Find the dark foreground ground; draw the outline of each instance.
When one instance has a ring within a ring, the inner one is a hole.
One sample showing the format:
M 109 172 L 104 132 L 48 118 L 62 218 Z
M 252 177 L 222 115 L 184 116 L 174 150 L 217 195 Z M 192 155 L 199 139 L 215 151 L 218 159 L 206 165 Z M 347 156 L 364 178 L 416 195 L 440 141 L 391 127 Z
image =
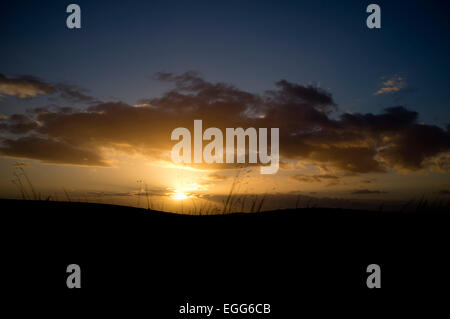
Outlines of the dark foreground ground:
M 2 272 L 2 287 L 8 297 L 2 297 L 3 305 L 13 307 L 17 318 L 26 312 L 61 318 L 69 316 L 117 316 L 125 318 L 207 318 L 206 315 L 179 315 L 179 306 L 187 304 L 220 306 L 226 303 L 271 303 L 271 313 L 258 315 L 225 315 L 218 311 L 209 318 L 290 318 L 334 316 L 341 315 L 360 318 L 411 314 L 423 309 L 428 319 L 438 308 L 448 313 L 449 281 L 449 216 L 444 212 L 436 213 L 430 209 L 415 213 L 366 212 L 316 208 L 248 214 L 237 214 L 217 216 L 182 216 L 126 207 L 96 204 L 1 200 L 2 265 L 6 270 Z M 366 285 L 366 267 L 373 262 L 381 266 L 381 289 L 368 289 Z M 66 266 L 73 263 L 80 265 L 82 289 L 68 289 L 66 285 Z

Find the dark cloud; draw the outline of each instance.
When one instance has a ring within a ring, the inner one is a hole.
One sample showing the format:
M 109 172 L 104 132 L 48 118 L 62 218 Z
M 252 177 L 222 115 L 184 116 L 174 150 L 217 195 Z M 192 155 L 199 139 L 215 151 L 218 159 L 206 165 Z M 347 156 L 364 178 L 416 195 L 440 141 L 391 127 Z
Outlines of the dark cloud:
M 122 192 L 106 191 L 108 192 L 102 191 L 90 191 L 85 193 L 85 195 L 93 197 L 97 197 L 114 196 L 125 197 L 129 196 L 133 196 L 133 193 L 131 192 Z
M 54 93 L 55 89 L 49 84 L 35 77 L 29 76 L 22 76 L 14 78 L 8 77 L 0 73 L 0 96 L 3 94 L 14 96 L 21 98 L 27 98 L 34 97 L 41 94 L 45 94 Z
M 334 181 L 339 179 L 339 177 L 334 175 L 327 174 L 313 175 L 307 175 L 299 174 L 301 175 L 296 175 L 292 177 L 294 179 L 301 182 L 313 182 Z
M 366 189 L 362 189 L 360 190 L 356 190 L 351 193 L 354 194 L 361 195 L 372 194 L 384 194 L 388 193 L 388 192 L 380 190 L 372 190 Z
M 360 130 L 376 132 L 395 131 L 409 126 L 416 123 L 418 116 L 418 112 L 410 111 L 401 106 L 392 107 L 386 108 L 383 113 L 378 115 L 370 114 L 353 114 L 345 113 L 340 118 L 341 125 L 344 127 L 355 130 Z
M 38 127 L 38 123 L 32 118 L 27 115 L 21 114 L 15 114 L 6 119 L 0 120 L 0 130 L 4 130 L 14 134 L 22 134 L 30 132 Z
M 189 72 L 179 75 L 168 73 L 158 73 L 155 78 L 175 84 L 172 88 L 159 97 L 143 99 L 139 108 L 121 102 L 97 103 L 85 109 L 65 108 L 34 109 L 26 115 L 20 114 L 0 120 L 0 127 L 5 135 L 0 150 L 5 155 L 38 159 L 48 162 L 91 165 L 106 165 L 101 150 L 105 147 L 111 147 L 130 153 L 140 153 L 152 158 L 170 160 L 168 154 L 174 143 L 170 141 L 170 133 L 177 127 L 193 128 L 193 119 L 203 119 L 203 127 L 217 127 L 225 131 L 225 127 L 280 127 L 280 154 L 282 159 L 303 160 L 350 174 L 376 172 L 383 172 L 391 168 L 416 170 L 437 165 L 441 170 L 449 168 L 450 157 L 443 155 L 450 151 L 450 134 L 448 129 L 417 123 L 418 114 L 401 106 L 387 108 L 380 114 L 343 113 L 338 117 L 336 105 L 331 94 L 315 86 L 303 86 L 283 80 L 276 83 L 276 88 L 259 95 L 243 91 L 230 84 L 206 82 L 197 72 Z M 30 146 L 29 139 L 38 139 L 40 148 Z M 301 177 L 324 181 L 327 177 L 316 177 Z M 56 147 L 61 150 L 61 155 L 54 151 Z M 233 165 L 223 165 L 224 168 L 237 167 Z M 75 100 L 84 98 L 73 94 Z
M 108 164 L 95 152 L 88 149 L 77 148 L 65 142 L 34 136 L 30 136 L 26 137 L 22 137 L 14 140 L 8 139 L 1 140 L 0 153 L 6 156 L 22 158 L 37 159 L 47 163 L 53 163 L 100 166 L 108 166 Z
M 2 94 L 14 96 L 20 98 L 31 98 L 38 95 L 51 94 L 58 94 L 59 97 L 69 102 L 86 103 L 90 104 L 102 102 L 93 97 L 86 94 L 87 90 L 71 84 L 64 83 L 50 84 L 38 78 L 28 75 L 16 77 L 7 77 L 4 75 L 0 74 L 0 97 Z
M 275 83 L 279 90 L 275 91 L 268 91 L 268 93 L 272 94 L 277 101 L 282 101 L 290 103 L 303 104 L 315 107 L 318 106 L 324 107 L 329 110 L 334 109 L 336 106 L 330 93 L 312 85 L 304 86 L 292 83 L 285 80 L 282 80 Z
M 397 134 L 394 134 L 389 137 L 389 146 L 379 151 L 380 155 L 387 164 L 391 166 L 397 166 L 411 170 L 415 170 L 422 167 L 424 160 L 431 157 L 450 150 L 450 132 L 442 130 L 442 129 L 436 126 L 420 124 L 414 124 L 405 128 Z
M 56 84 L 55 89 L 60 93 L 60 97 L 69 102 L 91 104 L 100 103 L 102 102 L 94 97 L 87 95 L 87 90 L 78 86 L 69 84 Z

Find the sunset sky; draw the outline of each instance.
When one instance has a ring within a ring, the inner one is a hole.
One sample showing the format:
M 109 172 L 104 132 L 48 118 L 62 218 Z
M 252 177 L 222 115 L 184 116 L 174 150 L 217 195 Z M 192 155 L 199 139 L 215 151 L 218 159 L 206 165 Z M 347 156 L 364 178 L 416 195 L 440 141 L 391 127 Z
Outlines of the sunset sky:
M 448 198 L 450 191 L 450 61 L 448 14 L 450 6 L 446 1 L 378 1 L 382 14 L 382 29 L 366 28 L 367 1 L 75 1 L 81 8 L 81 29 L 67 29 L 66 1 L 17 1 L 0 5 L 1 43 L 0 55 L 0 197 L 21 198 L 14 172 L 24 170 L 37 191 L 46 197 L 114 203 L 147 207 L 147 193 L 154 205 L 178 211 L 180 204 L 195 205 L 195 200 L 219 204 L 237 179 L 235 191 L 241 194 L 268 194 L 275 206 L 293 206 L 298 194 L 313 198 L 327 198 L 322 203 L 332 205 L 332 198 L 366 201 L 406 200 L 422 196 Z M 202 119 L 204 127 L 253 127 L 280 128 L 280 169 L 276 175 L 261 175 L 257 166 L 240 165 L 175 165 L 170 158 L 172 130 L 178 127 L 192 128 L 194 119 Z

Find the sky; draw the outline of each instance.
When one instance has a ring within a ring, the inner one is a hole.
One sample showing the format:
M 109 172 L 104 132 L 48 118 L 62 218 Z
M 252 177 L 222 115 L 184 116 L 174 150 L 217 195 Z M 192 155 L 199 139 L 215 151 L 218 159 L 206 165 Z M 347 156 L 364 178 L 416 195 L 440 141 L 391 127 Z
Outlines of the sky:
M 76 1 L 81 9 L 81 29 L 67 29 L 66 1 L 20 1 L 0 4 L 0 33 L 2 41 L 0 57 L 0 193 L 2 197 L 23 197 L 17 178 L 25 180 L 24 172 L 41 195 L 67 200 L 67 194 L 77 199 L 146 206 L 148 195 L 160 205 L 194 205 L 195 200 L 218 203 L 224 199 L 214 197 L 228 194 L 234 180 L 239 180 L 236 190 L 242 194 L 269 194 L 276 205 L 295 202 L 298 194 L 306 197 L 363 201 L 405 200 L 415 196 L 449 196 L 450 133 L 449 82 L 449 27 L 445 16 L 450 6 L 446 1 L 376 1 L 381 8 L 381 30 L 366 27 L 366 1 Z M 177 126 L 192 127 L 193 119 L 202 119 L 207 127 L 280 127 L 281 168 L 276 175 L 262 177 L 254 166 L 206 165 L 175 165 L 168 156 L 173 143 L 169 135 Z

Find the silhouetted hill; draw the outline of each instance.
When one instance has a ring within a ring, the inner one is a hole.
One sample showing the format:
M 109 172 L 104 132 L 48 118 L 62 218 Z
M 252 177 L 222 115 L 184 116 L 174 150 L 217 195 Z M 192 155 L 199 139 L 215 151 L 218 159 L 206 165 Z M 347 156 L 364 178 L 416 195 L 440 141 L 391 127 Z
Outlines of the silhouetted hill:
M 175 318 L 177 305 L 188 302 L 207 303 L 241 302 L 246 303 L 270 302 L 276 310 L 276 318 L 285 317 L 289 313 L 295 313 L 300 294 L 304 305 L 319 313 L 327 311 L 316 302 L 328 295 L 337 307 L 342 300 L 355 300 L 368 307 L 373 303 L 393 303 L 398 292 L 415 299 L 424 289 L 433 294 L 435 284 L 443 285 L 447 268 L 448 214 L 430 212 L 410 213 L 375 212 L 317 208 L 211 216 L 186 216 L 121 206 L 85 203 L 1 200 L 1 220 L 5 257 L 3 263 L 7 268 L 5 276 L 21 294 L 31 292 L 46 300 L 58 300 L 64 304 L 94 302 L 98 295 L 107 296 L 108 301 L 122 305 L 129 299 L 137 310 L 152 299 L 152 312 L 165 313 L 167 318 Z M 392 296 L 386 299 L 378 293 L 368 290 L 365 284 L 367 264 L 378 263 L 383 271 L 383 292 Z M 78 291 L 68 290 L 65 285 L 66 267 L 72 263 L 80 264 L 83 272 L 83 288 Z M 417 272 L 427 274 L 418 277 Z M 396 300 L 396 306 L 403 305 Z

